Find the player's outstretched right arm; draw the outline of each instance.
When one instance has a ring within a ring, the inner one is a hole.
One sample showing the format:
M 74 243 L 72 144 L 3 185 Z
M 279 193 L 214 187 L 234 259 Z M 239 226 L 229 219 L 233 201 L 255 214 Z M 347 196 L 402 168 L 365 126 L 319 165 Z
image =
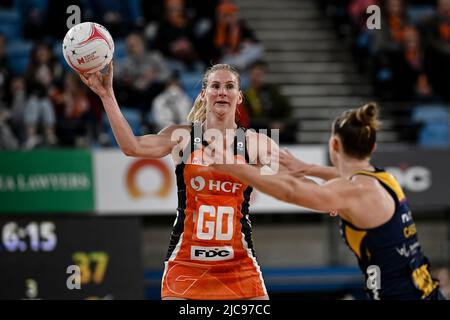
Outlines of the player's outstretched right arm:
M 286 148 L 284 149 L 280 151 L 279 158 L 280 164 L 288 169 L 291 175 L 298 177 L 308 176 L 317 177 L 326 181 L 340 177 L 336 168 L 327 166 L 323 166 L 314 164 L 310 164 L 303 161 L 297 158 Z
M 80 74 L 80 77 L 85 84 L 100 97 L 109 120 L 115 137 L 123 153 L 128 156 L 151 158 L 160 158 L 170 153 L 177 144 L 177 141 L 171 141 L 171 133 L 180 126 L 170 126 L 164 129 L 158 134 L 147 135 L 139 137 L 135 136 L 120 109 L 116 100 L 112 85 L 113 71 L 112 61 L 108 66 L 108 70 L 104 75 L 100 72 L 89 74 Z

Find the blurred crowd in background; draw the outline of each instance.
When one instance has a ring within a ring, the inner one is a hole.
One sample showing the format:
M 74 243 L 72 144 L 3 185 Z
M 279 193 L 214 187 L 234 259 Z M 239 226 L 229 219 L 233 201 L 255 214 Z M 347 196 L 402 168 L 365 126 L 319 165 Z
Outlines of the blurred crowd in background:
M 381 99 L 403 101 L 410 99 L 440 98 L 445 101 L 450 101 L 450 83 L 446 81 L 450 66 L 450 0 L 421 1 L 405 0 L 348 0 L 346 1 L 325 1 L 341 33 L 350 35 L 354 41 L 353 49 L 360 68 L 371 72 L 373 83 L 376 90 L 376 96 Z M 382 9 L 381 30 L 369 30 L 366 25 L 367 19 L 366 9 L 372 4 L 376 4 Z
M 79 5 L 82 14 L 81 21 L 94 21 L 103 25 L 109 30 L 115 42 L 114 87 L 118 101 L 135 134 L 155 133 L 170 123 L 184 123 L 193 102 L 201 89 L 201 82 L 205 69 L 215 63 L 230 63 L 242 73 L 242 89 L 251 90 L 252 84 L 262 88 L 265 66 L 261 60 L 263 56 L 263 48 L 254 34 L 239 17 L 239 9 L 233 2 L 224 0 L 201 1 L 197 0 L 132 1 L 112 0 L 103 1 L 49 0 L 0 0 L 0 149 L 12 150 L 16 149 L 29 150 L 41 147 L 90 147 L 115 145 L 115 141 L 102 108 L 101 101 L 83 85 L 79 78 L 65 63 L 61 49 L 61 42 L 67 30 L 66 21 L 70 14 L 65 12 L 70 5 Z M 250 127 L 250 119 L 262 119 L 265 112 L 264 107 L 260 105 L 239 106 L 238 116 L 241 126 Z M 257 70 L 251 82 L 246 74 L 251 69 Z
M 40 147 L 91 147 L 116 145 L 98 98 L 83 85 L 76 74 L 69 69 L 62 56 L 61 42 L 67 30 L 66 22 L 69 15 L 66 11 L 71 4 L 81 7 L 82 21 L 94 21 L 106 26 L 115 40 L 114 88 L 119 103 L 135 134 L 155 133 L 170 123 L 183 123 L 200 89 L 203 73 L 207 67 L 219 62 L 233 64 L 241 73 L 245 102 L 237 109 L 237 117 L 240 125 L 253 128 L 283 128 L 283 123 L 292 117 L 292 108 L 277 86 L 266 83 L 267 64 L 263 61 L 264 47 L 239 14 L 239 9 L 231 0 L 164 0 L 152 1 L 130 0 L 0 0 L 0 149 L 28 150 Z M 411 101 L 417 108 L 402 110 L 406 117 L 421 120 L 428 118 L 446 120 L 445 126 L 433 125 L 432 130 L 448 130 L 448 103 L 450 99 L 450 82 L 446 80 L 450 70 L 450 0 L 420 1 L 408 0 L 319 0 L 318 3 L 332 19 L 340 36 L 351 40 L 354 58 L 361 72 L 369 74 L 372 80 L 375 98 L 381 101 Z M 372 4 L 380 5 L 382 14 L 382 30 L 368 30 L 366 8 Z M 291 130 L 283 130 L 281 143 L 295 143 L 295 133 Z
M 448 78 L 450 71 L 450 0 L 320 0 L 321 6 L 332 19 L 336 29 L 341 37 L 351 41 L 354 58 L 361 72 L 367 73 L 370 77 L 374 90 L 374 94 L 378 101 L 399 102 L 407 102 L 406 107 L 396 111 L 398 116 L 403 116 L 405 124 L 430 123 L 428 130 L 433 132 L 422 132 L 425 138 L 442 139 L 443 145 L 448 144 L 449 134 L 448 128 L 450 93 L 450 82 Z M 381 10 L 381 30 L 369 30 L 366 23 L 369 16 L 366 11 L 370 5 L 377 5 Z M 440 144 L 437 140 L 432 144 Z

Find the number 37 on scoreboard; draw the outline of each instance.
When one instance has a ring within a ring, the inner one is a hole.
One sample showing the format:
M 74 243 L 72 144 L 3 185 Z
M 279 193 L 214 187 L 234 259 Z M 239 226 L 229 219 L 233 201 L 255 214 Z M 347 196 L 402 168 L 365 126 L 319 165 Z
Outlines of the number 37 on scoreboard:
M 81 289 L 81 285 L 92 283 L 97 285 L 103 282 L 109 259 L 109 255 L 103 251 L 96 252 L 76 252 L 71 256 L 75 264 L 68 266 L 66 273 L 71 275 L 67 279 L 66 285 L 69 290 L 77 289 Z

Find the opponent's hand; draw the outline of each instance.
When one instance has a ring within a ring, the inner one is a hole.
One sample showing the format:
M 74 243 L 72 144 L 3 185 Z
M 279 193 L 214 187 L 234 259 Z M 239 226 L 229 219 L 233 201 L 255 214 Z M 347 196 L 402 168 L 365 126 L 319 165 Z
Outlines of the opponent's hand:
M 300 177 L 305 176 L 310 165 L 305 162 L 301 160 L 296 158 L 287 148 L 282 149 L 284 150 L 280 150 L 279 157 L 279 161 L 281 165 L 282 166 L 286 168 L 290 173 L 292 175 L 296 177 Z
M 112 91 L 113 73 L 113 65 L 112 60 L 108 66 L 107 73 L 103 74 L 99 71 L 89 74 L 88 73 L 80 74 L 79 75 L 82 81 L 94 92 L 101 98 L 107 96 Z

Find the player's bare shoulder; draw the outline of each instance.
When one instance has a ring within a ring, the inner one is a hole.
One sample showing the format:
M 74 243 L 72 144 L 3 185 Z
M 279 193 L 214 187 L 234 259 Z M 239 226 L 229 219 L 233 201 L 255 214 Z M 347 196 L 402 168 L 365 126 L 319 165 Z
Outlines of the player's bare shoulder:
M 191 129 L 191 125 L 183 124 L 179 125 L 171 124 L 173 125 L 169 125 L 162 129 L 158 134 L 159 135 L 167 135 L 171 136 L 174 132 L 181 132 L 185 131 L 190 134 Z
M 371 193 L 375 193 L 384 190 L 380 183 L 379 184 L 378 180 L 370 176 L 364 175 L 359 174 L 354 176 L 350 179 L 351 187 L 354 189 L 358 196 L 362 196 L 367 195 Z
M 159 135 L 165 136 L 169 137 L 170 141 L 177 143 L 172 150 L 172 155 L 176 154 L 185 149 L 188 145 L 190 141 L 191 135 L 192 125 L 169 125 L 161 130 L 158 134 Z M 180 160 L 175 160 L 178 161 Z

